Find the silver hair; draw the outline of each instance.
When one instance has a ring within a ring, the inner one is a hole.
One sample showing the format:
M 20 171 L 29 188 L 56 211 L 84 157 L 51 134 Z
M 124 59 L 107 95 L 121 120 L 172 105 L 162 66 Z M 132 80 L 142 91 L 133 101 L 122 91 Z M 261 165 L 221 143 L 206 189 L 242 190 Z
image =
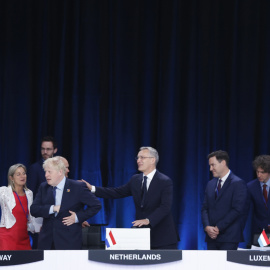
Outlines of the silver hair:
M 149 150 L 150 157 L 151 156 L 155 158 L 155 164 L 156 166 L 159 160 L 159 156 L 157 150 L 152 147 L 148 146 L 142 146 L 144 147 L 140 147 L 140 151 L 145 150 Z
M 47 167 L 51 166 L 58 171 L 61 171 L 62 170 L 65 175 L 66 169 L 66 168 L 63 161 L 62 157 L 58 156 L 50 158 L 49 158 L 44 161 L 43 165 L 44 171 L 46 168 Z
M 26 165 L 24 165 L 20 163 L 12 165 L 10 168 L 9 168 L 7 176 L 8 180 L 8 186 L 11 186 L 12 190 L 15 191 L 15 187 L 14 182 L 9 178 L 11 177 L 13 178 L 15 173 L 17 169 L 21 167 L 22 168 L 23 168 L 26 174 L 27 170 L 25 166 Z M 22 187 L 26 190 L 28 190 L 27 186 L 26 185 L 26 184 Z

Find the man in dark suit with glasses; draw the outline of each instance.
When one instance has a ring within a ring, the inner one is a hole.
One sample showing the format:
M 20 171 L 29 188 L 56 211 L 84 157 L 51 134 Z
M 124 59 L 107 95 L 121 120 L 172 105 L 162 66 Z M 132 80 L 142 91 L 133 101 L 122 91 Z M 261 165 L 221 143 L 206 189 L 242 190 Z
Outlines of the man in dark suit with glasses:
M 134 227 L 143 227 L 148 226 L 151 230 L 151 249 L 177 249 L 178 235 L 171 212 L 172 201 L 173 197 L 173 184 L 171 179 L 167 176 L 155 169 L 159 159 L 158 152 L 153 147 L 141 147 L 137 157 L 136 157 L 138 169 L 141 173 L 132 176 L 128 183 L 122 186 L 114 188 L 98 187 L 93 186 L 85 181 L 89 189 L 98 197 L 113 199 L 122 198 L 132 196 L 134 201 L 136 212 L 136 220 L 132 222 Z

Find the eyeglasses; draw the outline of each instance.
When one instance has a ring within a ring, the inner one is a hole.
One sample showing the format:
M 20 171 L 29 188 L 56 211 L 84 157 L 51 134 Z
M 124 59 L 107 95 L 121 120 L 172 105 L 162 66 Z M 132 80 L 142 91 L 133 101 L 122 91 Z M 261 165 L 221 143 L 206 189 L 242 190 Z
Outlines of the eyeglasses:
M 41 149 L 42 152 L 47 151 L 51 151 L 55 149 L 52 148 L 41 148 Z
M 142 156 L 138 156 L 134 158 L 136 159 L 134 160 L 139 160 L 139 159 L 143 160 L 147 158 L 155 158 L 153 157 L 146 157 Z

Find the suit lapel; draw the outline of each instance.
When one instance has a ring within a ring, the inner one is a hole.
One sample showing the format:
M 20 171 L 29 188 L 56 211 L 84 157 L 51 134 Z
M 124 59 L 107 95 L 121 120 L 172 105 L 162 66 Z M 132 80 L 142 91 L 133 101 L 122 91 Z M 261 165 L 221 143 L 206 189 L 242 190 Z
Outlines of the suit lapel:
M 62 199 L 61 204 L 60 211 L 61 213 L 61 210 L 64 210 L 66 205 L 68 205 L 68 201 L 70 201 L 70 193 L 71 195 L 70 182 L 72 180 L 70 180 L 66 178 L 66 180 L 63 191 Z
M 270 186 L 269 188 L 268 197 L 267 204 L 267 208 L 270 209 L 270 195 L 269 197 L 270 191 Z
M 49 185 L 47 187 L 47 194 L 46 198 L 49 198 L 49 203 L 52 205 L 56 204 L 55 203 L 55 199 L 53 193 L 53 187 Z
M 212 178 L 214 179 L 210 180 L 209 184 L 210 186 L 210 190 L 211 192 L 209 194 L 209 199 L 214 203 L 216 201 L 215 196 L 218 179 L 216 178 Z
M 254 187 L 256 194 L 257 199 L 256 197 L 256 199 L 264 206 L 265 206 L 265 204 L 264 200 L 261 186 L 259 181 L 257 181 Z M 269 198 L 269 194 L 268 193 L 268 198 Z M 268 204 L 269 202 L 269 201 L 268 199 Z
M 158 184 L 159 180 L 158 182 L 158 176 L 159 172 L 157 171 L 156 171 L 152 179 L 148 189 L 145 201 L 147 203 L 149 199 L 150 198 L 151 198 L 154 193 L 157 189 L 156 188 Z
M 156 171 L 152 179 L 149 187 L 148 190 L 147 194 L 150 194 L 154 191 L 157 184 L 158 172 L 159 171 Z

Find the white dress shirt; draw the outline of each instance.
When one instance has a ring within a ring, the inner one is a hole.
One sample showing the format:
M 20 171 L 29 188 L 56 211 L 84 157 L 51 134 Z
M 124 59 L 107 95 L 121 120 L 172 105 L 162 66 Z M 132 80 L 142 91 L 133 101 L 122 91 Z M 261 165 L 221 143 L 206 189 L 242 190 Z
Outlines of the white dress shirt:
M 221 182 L 221 188 L 222 188 L 231 171 L 229 169 L 229 172 L 223 177 L 218 179 L 217 184 L 218 187 L 219 179 L 223 180 Z
M 145 175 L 147 178 L 147 185 L 146 186 L 148 191 L 151 182 L 153 178 L 155 173 L 156 173 L 156 169 L 155 168 L 152 172 L 147 175 L 143 174 L 143 178 Z M 143 182 L 142 183 L 143 185 Z

